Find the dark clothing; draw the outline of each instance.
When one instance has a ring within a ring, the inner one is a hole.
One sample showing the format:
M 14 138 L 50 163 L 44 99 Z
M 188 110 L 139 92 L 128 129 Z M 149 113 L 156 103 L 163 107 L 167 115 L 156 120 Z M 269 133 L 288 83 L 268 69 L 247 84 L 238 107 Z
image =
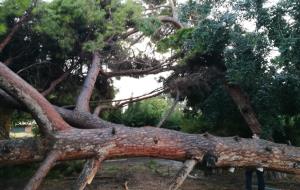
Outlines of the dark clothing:
M 257 180 L 258 186 L 258 190 L 265 190 L 265 185 L 263 172 L 256 170 Z M 246 178 L 246 190 L 252 190 L 252 172 L 253 174 L 254 170 L 246 170 L 245 174 Z

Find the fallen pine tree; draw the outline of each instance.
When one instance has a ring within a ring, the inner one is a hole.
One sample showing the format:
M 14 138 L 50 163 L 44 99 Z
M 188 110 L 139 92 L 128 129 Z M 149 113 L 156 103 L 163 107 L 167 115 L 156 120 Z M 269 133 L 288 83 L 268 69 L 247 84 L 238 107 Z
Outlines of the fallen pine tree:
M 30 111 L 37 122 L 42 132 L 42 138 L 35 138 L 12 140 L 4 140 L 0 142 L 0 164 L 3 165 L 42 161 L 41 166 L 24 189 L 37 189 L 42 181 L 56 161 L 61 161 L 73 159 L 91 159 L 86 164 L 73 189 L 83 189 L 88 182 L 90 183 L 102 161 L 107 159 L 123 157 L 136 157 L 145 156 L 177 160 L 186 161 L 184 166 L 177 177 L 170 186 L 170 189 L 177 189 L 196 163 L 201 162 L 207 162 L 214 167 L 262 167 L 268 170 L 272 170 L 296 174 L 300 174 L 300 149 L 296 147 L 255 139 L 246 139 L 238 137 L 216 137 L 207 133 L 199 135 L 191 134 L 187 134 L 170 130 L 152 127 L 132 128 L 103 121 L 98 117 L 97 121 L 103 124 L 97 129 L 81 129 L 75 128 L 68 124 L 48 101 L 36 90 L 4 65 L 0 62 L 0 86 L 2 89 Z M 84 110 L 80 110 L 70 111 L 71 112 L 84 112 Z M 76 117 L 73 117 L 72 123 L 76 122 Z M 91 114 L 85 114 L 92 117 Z

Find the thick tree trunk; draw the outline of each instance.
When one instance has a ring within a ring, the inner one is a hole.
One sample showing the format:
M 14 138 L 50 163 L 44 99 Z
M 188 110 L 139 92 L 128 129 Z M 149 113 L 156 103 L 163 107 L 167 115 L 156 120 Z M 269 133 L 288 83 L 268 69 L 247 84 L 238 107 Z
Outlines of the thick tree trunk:
M 0 141 L 0 163 L 5 165 L 10 164 L 16 164 L 26 162 L 40 161 L 45 155 L 47 151 L 54 150 L 62 152 L 59 160 L 91 158 L 97 156 L 103 149 L 103 147 L 111 146 L 112 147 L 108 152 L 107 159 L 122 157 L 153 157 L 170 159 L 175 160 L 184 160 L 193 159 L 201 161 L 206 154 L 212 155 L 216 158 L 215 167 L 262 167 L 266 169 L 285 172 L 289 173 L 300 174 L 300 148 L 274 143 L 268 141 L 262 140 L 227 137 L 223 138 L 205 134 L 201 135 L 187 134 L 175 131 L 153 127 L 133 128 L 122 126 L 119 127 L 87 130 L 73 129 L 56 133 L 53 138 L 36 140 L 31 139 L 21 140 L 8 140 Z

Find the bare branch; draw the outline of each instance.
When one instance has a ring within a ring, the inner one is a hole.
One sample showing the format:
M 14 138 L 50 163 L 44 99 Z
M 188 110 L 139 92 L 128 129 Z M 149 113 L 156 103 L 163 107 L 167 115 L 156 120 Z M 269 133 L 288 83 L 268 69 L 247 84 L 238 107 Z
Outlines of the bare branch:
M 172 10 L 172 16 L 174 19 L 178 19 L 178 16 L 177 9 L 173 0 L 168 0 L 169 2 L 169 4 Z
M 42 92 L 40 93 L 44 96 L 46 96 L 50 94 L 55 88 L 55 87 L 67 78 L 71 72 L 71 70 L 70 70 L 66 72 L 65 72 L 59 77 L 53 81 L 51 83 L 47 89 L 46 89 Z
M 75 109 L 79 111 L 83 111 L 90 112 L 89 102 L 93 92 L 94 86 L 100 70 L 100 56 L 98 53 L 94 53 L 93 58 L 92 64 L 89 70 L 85 80 L 81 91 L 79 96 L 78 96 Z
M 169 23 L 173 24 L 176 29 L 180 29 L 183 28 L 183 25 L 177 20 L 172 17 L 166 16 L 158 16 L 158 19 L 162 22 Z
M 172 105 L 168 111 L 164 113 L 164 115 L 160 121 L 157 125 L 156 127 L 160 128 L 164 123 L 170 116 L 173 112 L 176 107 L 177 103 L 178 103 L 180 94 L 179 90 L 177 90 L 176 95 L 176 99 L 174 100 Z
M 49 154 L 33 177 L 30 180 L 24 189 L 25 190 L 34 190 L 38 189 L 38 188 L 47 174 L 54 165 L 55 163 L 59 158 L 61 156 L 60 152 L 56 151 L 53 151 L 49 153 Z
M 193 169 L 198 162 L 197 160 L 192 159 L 190 160 L 185 161 L 182 167 L 178 172 L 177 174 L 171 182 L 169 188 L 169 190 L 177 190 L 183 183 L 187 177 Z
M 83 190 L 87 184 L 91 184 L 92 181 L 97 172 L 100 167 L 101 163 L 105 160 L 108 154 L 108 151 L 115 145 L 109 145 L 107 146 L 102 148 L 102 149 L 97 157 L 98 158 L 93 158 L 89 160 L 85 163 L 84 167 L 80 175 L 76 181 L 72 189 L 75 190 Z
M 101 104 L 96 107 L 94 111 L 95 116 L 96 115 L 98 115 L 105 109 L 117 109 L 122 107 L 130 103 L 132 103 L 140 101 L 154 97 L 158 96 L 163 93 L 169 90 L 167 89 L 163 89 L 159 91 L 153 91 L 149 93 L 139 96 L 125 99 L 123 100 L 119 100 L 119 102 L 115 105 L 114 106 L 104 105 Z M 115 100 L 114 102 L 116 102 Z

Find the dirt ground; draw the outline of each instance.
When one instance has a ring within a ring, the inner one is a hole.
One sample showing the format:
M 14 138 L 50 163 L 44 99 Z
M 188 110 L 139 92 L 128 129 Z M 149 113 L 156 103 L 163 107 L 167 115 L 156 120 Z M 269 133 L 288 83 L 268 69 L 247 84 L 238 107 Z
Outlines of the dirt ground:
M 101 171 L 99 171 L 92 183 L 86 187 L 87 190 L 125 190 L 125 184 L 127 184 L 129 190 L 165 190 L 169 181 L 176 172 L 181 166 L 182 162 L 168 161 L 159 159 L 139 158 L 134 159 L 118 160 L 104 162 Z M 244 189 L 244 176 L 242 170 L 238 170 L 232 174 L 227 171 L 217 174 L 204 175 L 203 171 L 196 169 L 192 174 L 194 178 L 188 178 L 184 183 L 181 189 L 184 190 L 240 190 Z M 294 176 L 288 176 L 287 178 L 279 180 L 271 180 L 266 178 L 267 190 L 300 190 L 300 177 Z M 69 190 L 76 179 L 76 175 L 75 174 L 70 177 L 64 177 L 60 179 L 47 179 L 42 185 L 41 190 Z M 23 188 L 28 179 L 16 179 L 0 180 L 0 190 L 18 190 Z M 254 189 L 257 189 L 254 181 Z

